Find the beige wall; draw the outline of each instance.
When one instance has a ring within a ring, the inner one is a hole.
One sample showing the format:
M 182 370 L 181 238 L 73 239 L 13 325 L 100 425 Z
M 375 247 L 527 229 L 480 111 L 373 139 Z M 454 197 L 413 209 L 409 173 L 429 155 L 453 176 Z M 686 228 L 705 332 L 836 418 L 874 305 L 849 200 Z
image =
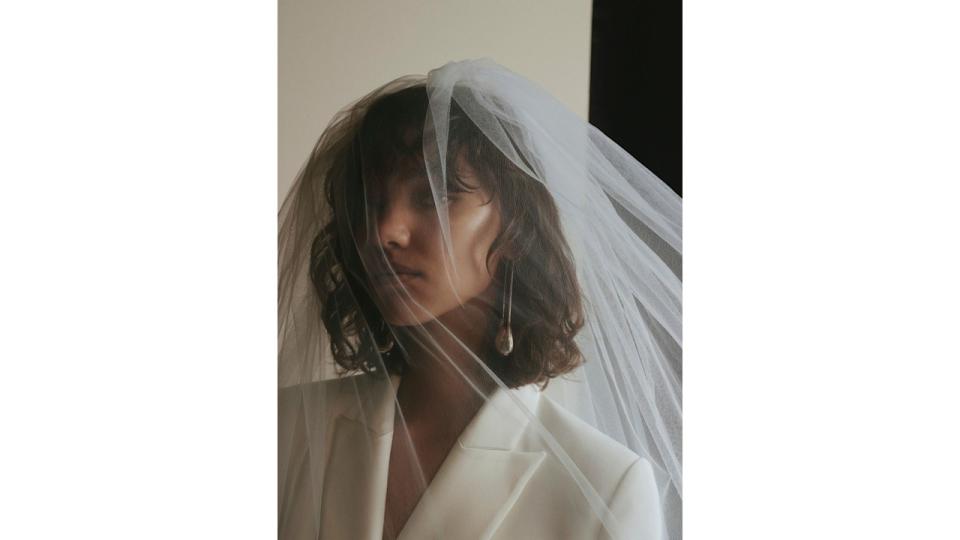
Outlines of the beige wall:
M 585 119 L 588 109 L 591 9 L 591 0 L 518 0 L 504 1 L 428 0 L 279 0 L 279 194 L 282 201 L 312 146 L 336 111 L 382 84 L 405 74 L 422 74 L 449 61 L 486 56 L 541 84 Z

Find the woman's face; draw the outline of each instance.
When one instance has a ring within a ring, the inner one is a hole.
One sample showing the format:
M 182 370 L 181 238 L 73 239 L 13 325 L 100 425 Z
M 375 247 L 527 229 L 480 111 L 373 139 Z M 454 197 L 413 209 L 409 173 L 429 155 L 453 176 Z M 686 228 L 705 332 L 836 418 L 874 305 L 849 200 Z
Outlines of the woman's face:
M 448 199 L 445 204 L 448 212 L 452 262 L 445 254 L 439 219 L 442 208 L 437 209 L 426 175 L 414 172 L 393 175 L 378 185 L 382 193 L 368 194 L 370 204 L 368 233 L 358 238 L 358 244 L 375 300 L 385 320 L 393 326 L 408 326 L 432 320 L 480 296 L 490 287 L 493 277 L 487 267 L 487 255 L 501 228 L 501 218 L 498 208 L 475 170 L 461 155 L 455 160 L 454 169 L 461 182 L 472 188 L 464 192 L 452 185 L 448 186 Z M 490 269 L 496 269 L 496 259 L 491 259 Z

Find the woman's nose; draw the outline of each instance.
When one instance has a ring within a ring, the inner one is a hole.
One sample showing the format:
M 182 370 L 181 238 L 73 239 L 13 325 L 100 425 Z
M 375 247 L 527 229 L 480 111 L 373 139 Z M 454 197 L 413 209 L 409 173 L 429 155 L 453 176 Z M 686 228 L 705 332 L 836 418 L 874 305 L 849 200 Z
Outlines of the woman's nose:
M 403 204 L 397 202 L 393 202 L 385 205 L 378 218 L 378 234 L 381 245 L 385 247 L 406 247 L 409 243 L 410 239 L 411 221 L 412 218 L 410 209 Z

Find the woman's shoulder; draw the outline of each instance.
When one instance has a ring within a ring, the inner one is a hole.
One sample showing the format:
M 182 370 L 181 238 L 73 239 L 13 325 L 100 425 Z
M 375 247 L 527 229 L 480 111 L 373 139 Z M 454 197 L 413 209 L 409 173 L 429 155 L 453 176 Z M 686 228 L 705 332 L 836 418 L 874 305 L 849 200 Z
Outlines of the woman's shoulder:
M 299 410 L 303 407 L 314 411 L 323 410 L 328 415 L 341 413 L 356 407 L 360 403 L 369 403 L 379 400 L 391 388 L 391 378 L 366 373 L 304 383 L 280 388 L 278 394 L 278 414 L 281 422 L 295 419 Z
M 297 400 L 302 396 L 313 396 L 339 394 L 351 388 L 365 387 L 372 383 L 373 376 L 370 374 L 359 374 L 306 382 L 283 387 L 279 388 L 279 398 L 283 401 Z
M 537 418 L 564 451 L 582 475 L 605 501 L 621 527 L 640 538 L 659 538 L 661 524 L 659 497 L 653 466 L 649 460 L 639 455 L 611 437 L 603 433 L 547 396 L 541 395 L 537 408 Z M 556 466 L 562 469 L 568 468 L 557 461 Z
M 623 472 L 638 460 L 644 459 L 622 444 L 575 415 L 546 395 L 541 395 L 537 409 L 537 417 L 547 431 L 554 437 L 575 462 L 582 462 L 589 469 L 591 464 L 601 465 L 600 471 L 616 471 Z

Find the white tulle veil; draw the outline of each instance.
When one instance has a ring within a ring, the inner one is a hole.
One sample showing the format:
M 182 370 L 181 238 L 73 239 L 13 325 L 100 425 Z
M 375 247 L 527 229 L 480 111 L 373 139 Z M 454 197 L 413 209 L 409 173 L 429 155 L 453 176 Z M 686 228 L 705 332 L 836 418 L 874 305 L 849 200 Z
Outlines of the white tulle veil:
M 582 325 L 573 338 L 582 360 L 579 366 L 551 379 L 543 393 L 579 418 L 653 464 L 665 539 L 681 538 L 681 199 L 642 164 L 535 84 L 488 60 L 450 63 L 422 77 L 405 77 L 380 88 L 338 113 L 321 138 L 281 208 L 279 246 L 279 386 L 288 392 L 334 376 L 350 376 L 333 358 L 354 358 L 354 371 L 373 378 L 402 366 L 401 334 L 429 343 L 439 331 L 410 325 L 400 328 L 373 319 L 363 275 L 371 273 L 370 262 L 353 254 L 364 239 L 377 235 L 368 225 L 376 220 L 377 207 L 361 186 L 330 188 L 330 177 L 354 170 L 371 175 L 358 141 L 367 113 L 381 98 L 406 89 L 423 88 L 428 104 L 416 142 L 432 197 L 447 263 L 447 280 L 455 281 L 459 270 L 453 262 L 456 246 L 446 208 L 454 165 L 451 150 L 464 124 L 480 135 L 531 182 L 539 183 L 554 202 L 581 298 Z M 549 453 L 578 484 L 585 504 L 610 531 L 627 538 L 591 484 L 591 478 L 568 457 L 566 447 L 543 426 L 536 426 Z M 481 397 L 516 384 L 485 350 L 465 350 L 478 368 L 459 371 Z M 518 260 L 518 298 L 536 275 L 551 276 L 557 269 L 544 260 Z M 304 402 L 307 430 L 325 430 L 324 401 Z M 318 514 L 323 504 L 321 468 L 304 472 Z M 294 461 L 281 454 L 280 493 L 288 491 Z M 424 311 L 413 293 L 399 295 L 412 314 Z M 360 204 L 343 202 L 343 189 L 360 189 Z M 524 350 L 524 334 L 516 333 L 514 355 Z M 499 301 L 490 306 L 498 322 L 504 316 Z M 504 268 L 495 269 L 496 283 L 506 284 Z M 391 256 L 374 241 L 388 270 Z M 327 327 L 335 321 L 343 331 L 332 336 Z M 444 362 L 443 348 L 437 347 L 433 361 Z M 512 201 L 521 210 L 525 201 Z

